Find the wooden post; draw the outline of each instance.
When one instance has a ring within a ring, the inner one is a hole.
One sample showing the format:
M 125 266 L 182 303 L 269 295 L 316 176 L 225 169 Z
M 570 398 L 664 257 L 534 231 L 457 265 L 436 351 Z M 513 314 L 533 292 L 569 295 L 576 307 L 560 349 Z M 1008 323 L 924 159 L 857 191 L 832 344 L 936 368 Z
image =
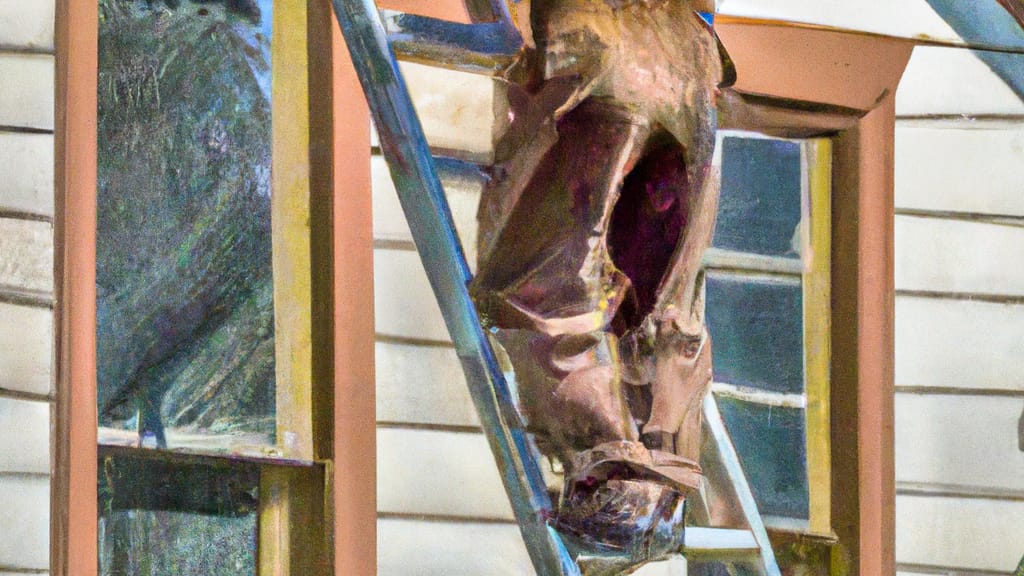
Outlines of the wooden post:
M 97 569 L 97 462 L 95 235 L 97 168 L 97 77 L 98 7 L 95 1 L 57 0 L 56 8 L 55 237 L 55 267 L 56 401 L 52 418 L 54 423 L 51 492 L 51 573 L 58 576 L 95 576 Z
M 894 215 L 893 190 L 895 106 L 892 93 L 873 111 L 836 138 L 834 159 L 833 330 L 834 343 L 832 401 L 834 471 L 833 478 L 833 526 L 847 552 L 847 558 L 834 558 L 835 574 L 893 574 L 895 569 L 894 361 Z
M 335 18 L 331 15 L 331 55 L 333 66 L 333 133 L 334 137 L 333 206 L 334 238 L 333 243 L 334 287 L 334 425 L 333 500 L 335 572 L 338 576 L 374 576 L 376 572 L 376 439 L 374 338 L 373 241 L 368 108 Z M 332 10 L 327 0 L 321 0 L 328 10 Z

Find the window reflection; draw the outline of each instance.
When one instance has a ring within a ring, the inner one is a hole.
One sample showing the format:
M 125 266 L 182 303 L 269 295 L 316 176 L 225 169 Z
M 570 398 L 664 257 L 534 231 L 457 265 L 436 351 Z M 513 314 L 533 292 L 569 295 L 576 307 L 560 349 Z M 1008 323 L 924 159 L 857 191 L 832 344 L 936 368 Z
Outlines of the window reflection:
M 172 459 L 134 455 L 122 449 L 105 449 L 101 454 L 99 474 L 99 572 L 101 576 L 184 576 L 208 574 L 250 576 L 255 574 L 259 475 L 257 465 L 219 460 L 176 457 Z
M 275 427 L 275 387 L 273 288 L 271 268 L 271 211 L 270 2 L 99 0 L 99 20 L 97 291 L 98 403 L 102 442 L 204 448 L 232 442 L 273 443 Z

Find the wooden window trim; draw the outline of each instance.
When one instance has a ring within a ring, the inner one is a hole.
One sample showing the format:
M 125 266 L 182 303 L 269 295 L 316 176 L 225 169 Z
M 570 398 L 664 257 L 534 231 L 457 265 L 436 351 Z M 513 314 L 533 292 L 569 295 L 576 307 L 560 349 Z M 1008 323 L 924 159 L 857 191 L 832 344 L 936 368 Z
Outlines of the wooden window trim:
M 832 350 L 828 415 L 831 429 L 831 528 L 839 539 L 831 553 L 832 575 L 895 573 L 894 350 L 894 224 L 893 179 L 896 88 L 914 45 L 911 41 L 807 25 L 721 17 L 716 26 L 737 67 L 740 81 L 726 97 L 723 123 L 787 136 L 832 136 L 831 339 Z
M 303 359 L 285 380 L 288 395 L 301 386 L 300 400 L 287 427 L 298 430 L 295 447 L 283 456 L 318 462 L 317 466 L 270 466 L 261 490 L 270 506 L 261 510 L 260 531 L 273 531 L 278 541 L 274 546 L 260 546 L 261 574 L 309 573 L 310 556 L 295 555 L 287 562 L 264 562 L 275 548 L 281 559 L 292 541 L 315 550 L 331 543 L 338 574 L 368 574 L 375 570 L 375 455 L 373 365 L 372 225 L 370 207 L 368 114 L 327 0 L 308 3 L 309 35 L 287 44 L 293 55 L 316 54 L 308 74 L 273 75 L 289 91 L 288 120 L 282 125 L 302 133 L 286 134 L 275 128 L 275 140 L 289 141 L 291 151 L 308 149 L 310 174 L 290 174 L 275 167 L 275 186 L 309 198 L 310 210 L 294 219 L 275 222 L 275 255 L 282 249 L 300 255 L 289 262 L 299 267 L 285 278 L 311 277 L 281 289 L 298 309 L 284 312 L 295 318 L 296 333 L 312 334 L 317 354 L 308 353 L 308 338 L 291 346 Z M 55 261 L 56 285 L 56 395 L 51 506 L 51 573 L 66 576 L 89 576 L 97 574 L 97 465 L 95 241 L 96 237 L 98 17 L 96 1 L 58 0 L 56 10 L 57 75 Z M 308 508 L 324 511 L 327 521 L 338 525 L 333 539 L 329 528 L 286 535 L 290 514 L 298 512 L 310 526 Z M 276 145 L 274 163 L 296 160 L 279 158 Z
M 831 526 L 831 471 L 830 418 L 831 301 L 832 139 L 827 137 L 791 139 L 801 145 L 802 183 L 802 201 L 803 253 L 800 259 L 755 255 L 710 247 L 704 259 L 704 267 L 710 271 L 752 273 L 762 272 L 800 281 L 802 298 L 802 326 L 804 390 L 801 394 L 763 391 L 764 397 L 777 399 L 798 396 L 802 398 L 806 435 L 806 460 L 808 487 L 809 515 L 807 520 L 778 516 L 762 516 L 766 526 L 770 531 L 804 534 L 819 539 L 831 540 L 835 538 Z M 731 385 L 715 382 L 711 388 L 718 396 L 734 394 Z M 749 137 L 750 132 L 728 131 L 724 137 Z M 716 162 L 721 163 L 720 151 L 716 151 Z
M 832 559 L 833 574 L 882 574 L 894 572 L 893 338 L 893 187 L 894 93 L 913 44 L 907 41 L 807 26 L 721 17 L 717 27 L 740 71 L 740 83 L 725 96 L 736 101 L 724 107 L 725 124 L 793 136 L 833 135 L 832 362 L 831 370 L 832 488 L 832 526 L 846 550 Z M 58 0 L 56 15 L 57 106 L 56 123 L 56 389 L 52 490 L 51 572 L 60 576 L 93 576 L 97 569 L 95 288 L 97 15 L 95 2 Z M 375 440 L 373 362 L 372 225 L 370 220 L 368 114 L 333 18 L 329 37 L 318 45 L 331 72 L 325 114 L 314 123 L 330 133 L 313 131 L 316 153 L 330 154 L 330 170 L 320 175 L 331 210 L 320 211 L 333 222 L 327 260 L 330 278 L 329 321 L 311 329 L 328 330 L 332 339 L 327 364 L 312 367 L 332 377 L 334 385 L 318 400 L 332 403 L 333 419 L 312 423 L 316 457 L 327 460 L 331 501 L 327 511 L 334 525 L 334 573 L 367 576 L 376 573 Z M 391 0 L 385 7 L 466 21 L 473 12 L 460 1 Z M 330 14 L 326 0 L 315 0 L 309 9 L 321 19 Z

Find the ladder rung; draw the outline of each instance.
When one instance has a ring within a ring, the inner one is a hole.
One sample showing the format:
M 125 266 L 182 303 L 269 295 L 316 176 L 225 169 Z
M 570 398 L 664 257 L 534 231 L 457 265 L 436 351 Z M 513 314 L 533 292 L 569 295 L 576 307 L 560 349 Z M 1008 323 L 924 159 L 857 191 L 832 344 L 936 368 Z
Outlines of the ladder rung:
M 747 530 L 694 527 L 686 527 L 684 535 L 686 555 L 716 555 L 734 553 L 744 553 L 757 554 L 760 550 L 758 544 L 751 531 Z
M 517 31 L 504 21 L 473 24 L 465 24 L 391 11 L 382 11 L 383 20 L 391 46 L 398 58 L 469 72 L 487 75 L 498 74 L 509 66 L 523 43 Z
M 466 185 L 481 186 L 487 183 L 491 179 L 485 167 L 479 164 L 465 160 L 444 156 L 433 155 L 435 168 L 440 179 L 446 182 L 452 182 Z

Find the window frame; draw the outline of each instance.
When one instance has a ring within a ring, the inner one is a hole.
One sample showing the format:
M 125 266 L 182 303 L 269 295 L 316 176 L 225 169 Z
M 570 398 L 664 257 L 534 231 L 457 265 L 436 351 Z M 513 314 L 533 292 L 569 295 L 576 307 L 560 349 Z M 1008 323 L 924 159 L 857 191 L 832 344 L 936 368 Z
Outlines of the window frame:
M 832 288 L 831 445 L 831 493 L 845 495 L 830 502 L 833 529 L 841 544 L 832 557 L 833 574 L 894 572 L 893 337 L 893 199 L 894 93 L 913 46 L 912 41 L 789 23 L 721 17 L 715 26 L 740 70 L 740 83 L 724 95 L 723 127 L 751 129 L 788 136 L 830 135 L 833 139 Z M 310 1 L 310 21 L 331 21 L 329 37 L 320 32 L 311 65 L 330 72 L 320 78 L 311 72 L 310 84 L 322 81 L 330 90 L 314 95 L 309 104 L 324 112 L 311 127 L 314 155 L 330 159 L 317 181 L 330 209 L 313 211 L 310 216 L 328 218 L 330 232 L 314 235 L 311 251 L 320 251 L 331 294 L 314 316 L 324 321 L 311 327 L 330 334 L 318 369 L 334 383 L 314 395 L 332 408 L 330 417 L 313 419 L 314 436 L 327 440 L 315 454 L 325 465 L 327 532 L 333 532 L 333 564 L 336 575 L 376 574 L 375 443 L 373 357 L 372 223 L 370 219 L 368 114 L 327 0 Z M 51 510 L 51 573 L 60 576 L 94 576 L 97 569 L 97 429 L 95 371 L 95 241 L 97 16 L 95 2 L 56 0 L 56 33 L 55 278 L 56 389 Z M 391 0 L 381 7 L 466 21 L 481 13 L 482 2 Z
M 711 247 L 704 257 L 704 269 L 710 272 L 753 274 L 762 273 L 800 280 L 802 301 L 802 347 L 804 394 L 765 391 L 756 393 L 764 399 L 750 398 L 734 385 L 715 381 L 711 388 L 716 397 L 731 397 L 757 404 L 766 404 L 770 397 L 785 405 L 801 395 L 801 409 L 804 413 L 809 510 L 808 520 L 768 515 L 762 516 L 769 531 L 797 533 L 825 539 L 833 538 L 831 522 L 831 444 L 829 407 L 831 350 L 831 250 L 832 140 L 826 137 L 788 138 L 738 130 L 720 130 L 720 138 L 767 138 L 798 143 L 801 149 L 802 252 L 799 259 L 765 256 Z M 722 149 L 718 146 L 715 153 L 715 164 L 721 167 Z
M 372 252 L 369 185 L 369 151 L 354 143 L 368 141 L 368 114 L 327 0 L 276 4 L 274 59 L 308 61 L 308 66 L 276 67 L 272 75 L 274 97 L 273 164 L 273 217 L 275 324 L 290 337 L 276 349 L 279 357 L 288 356 L 285 378 L 278 377 L 278 398 L 287 395 L 289 409 L 278 412 L 278 429 L 297 433 L 263 455 L 166 454 L 169 458 L 208 461 L 224 457 L 252 462 L 261 467 L 258 558 L 259 574 L 324 573 L 337 555 L 356 573 L 367 573 L 376 560 L 373 524 L 375 484 L 374 415 L 373 377 Z M 125 451 L 97 444 L 95 244 L 96 240 L 98 13 L 96 1 L 59 0 L 56 4 L 57 73 L 56 212 L 55 216 L 57 299 L 55 315 L 57 381 L 51 498 L 51 569 L 53 574 L 97 574 L 97 459 L 104 451 Z M 338 531 L 331 528 L 336 518 L 356 519 L 355 526 L 347 520 Z

